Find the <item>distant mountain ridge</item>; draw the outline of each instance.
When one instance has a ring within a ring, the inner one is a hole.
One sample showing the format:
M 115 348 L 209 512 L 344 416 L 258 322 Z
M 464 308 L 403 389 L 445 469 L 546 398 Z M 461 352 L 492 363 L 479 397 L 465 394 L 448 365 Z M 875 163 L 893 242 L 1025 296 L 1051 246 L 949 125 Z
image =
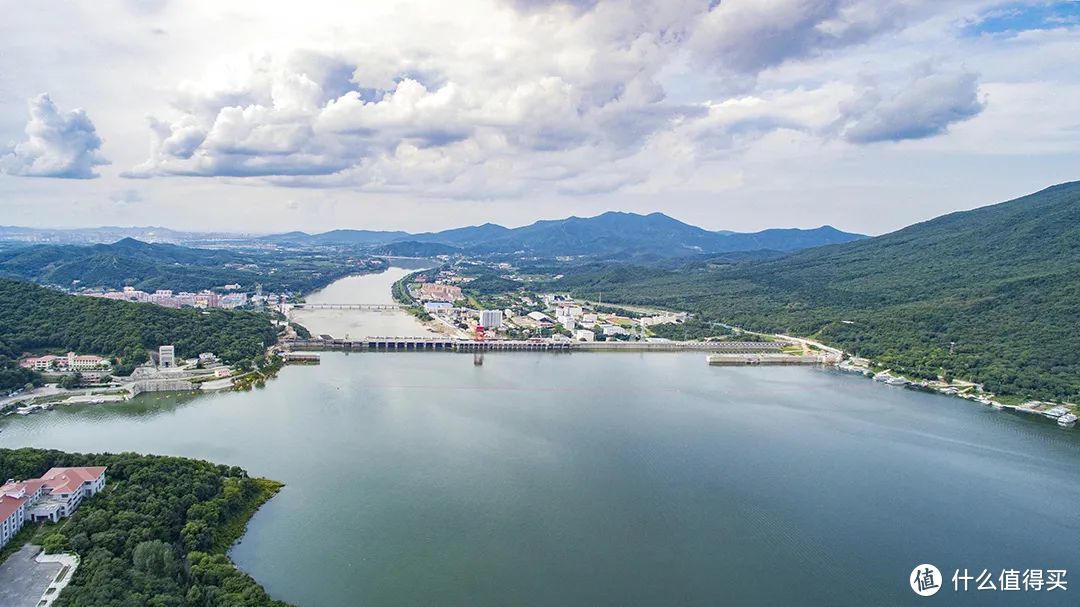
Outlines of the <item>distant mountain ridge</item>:
M 525 226 L 510 228 L 491 223 L 432 232 L 413 233 L 397 230 L 337 229 L 320 233 L 297 231 L 259 236 L 210 232 L 186 232 L 157 227 L 53 229 L 0 226 L 0 242 L 44 244 L 104 244 L 130 238 L 145 242 L 195 246 L 224 247 L 271 244 L 284 247 L 345 247 L 379 254 L 394 255 L 413 250 L 421 254 L 520 255 L 542 257 L 573 256 L 604 258 L 666 259 L 706 254 L 769 250 L 787 252 L 862 239 L 864 235 L 845 232 L 828 225 L 812 229 L 769 229 L 751 233 L 706 230 L 683 222 L 659 212 L 643 215 L 628 212 L 611 211 L 592 217 L 575 217 L 538 221 Z M 420 247 L 419 242 L 440 246 Z
M 752 233 L 707 230 L 685 223 L 659 212 L 643 215 L 625 212 L 610 211 L 597 216 L 584 218 L 575 216 L 554 220 L 542 220 L 515 229 L 489 223 L 435 232 L 412 234 L 399 231 L 339 230 L 318 234 L 293 233 L 261 237 L 262 241 L 298 245 L 352 245 L 359 244 L 386 245 L 401 241 L 436 243 L 458 248 L 463 254 L 517 254 L 543 257 L 566 256 L 627 256 L 681 257 L 709 253 L 725 253 L 741 251 L 770 250 L 785 252 L 831 244 L 838 244 L 861 239 L 866 236 L 841 231 L 831 226 L 808 229 L 770 229 Z

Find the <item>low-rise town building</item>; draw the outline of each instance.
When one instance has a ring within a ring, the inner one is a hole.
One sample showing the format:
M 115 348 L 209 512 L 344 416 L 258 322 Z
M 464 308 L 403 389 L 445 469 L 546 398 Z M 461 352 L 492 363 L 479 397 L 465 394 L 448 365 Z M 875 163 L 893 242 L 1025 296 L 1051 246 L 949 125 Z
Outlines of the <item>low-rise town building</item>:
M 40 371 L 45 371 L 54 369 L 60 359 L 66 362 L 66 358 L 53 355 L 46 355 L 39 357 L 34 357 L 26 358 L 19 362 L 21 367 Z
M 246 293 L 230 293 L 220 297 L 218 300 L 218 307 L 225 309 L 232 309 L 247 305 L 249 300 Z
M 628 331 L 622 327 L 617 325 L 603 325 L 600 327 L 604 336 L 615 336 L 628 335 Z
M 176 308 L 184 307 L 209 308 L 221 308 L 230 309 L 256 302 L 253 297 L 250 301 L 246 293 L 238 292 L 230 292 L 222 295 L 215 291 L 207 290 L 196 292 L 175 291 L 168 289 L 160 289 L 149 293 L 126 286 L 122 291 L 88 292 L 82 294 L 95 297 L 141 303 L 151 303 L 165 307 Z M 226 289 L 235 285 L 226 285 Z M 259 302 L 263 301 L 260 295 Z
M 463 295 L 460 287 L 453 285 L 434 283 L 425 283 L 421 285 L 419 292 L 419 298 L 423 301 L 438 301 L 453 302 L 463 299 Z
M 51 371 L 70 371 L 80 372 L 103 369 L 109 366 L 108 361 L 100 356 L 90 355 L 80 355 L 73 352 L 69 352 L 64 356 L 47 355 L 39 357 L 28 357 L 19 362 L 21 367 L 44 372 Z
M 106 360 L 101 357 L 93 355 L 78 355 L 73 352 L 69 352 L 66 357 L 67 361 L 67 368 L 70 370 L 82 371 L 83 370 L 97 369 L 108 364 Z

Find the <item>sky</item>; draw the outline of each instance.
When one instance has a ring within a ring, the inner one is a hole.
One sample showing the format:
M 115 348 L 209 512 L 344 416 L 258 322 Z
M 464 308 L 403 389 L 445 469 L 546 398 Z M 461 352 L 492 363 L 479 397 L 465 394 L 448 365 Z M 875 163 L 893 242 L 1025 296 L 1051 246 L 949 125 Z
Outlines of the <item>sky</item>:
M 189 230 L 264 232 L 345 228 L 431 230 L 490 222 L 516 227 L 539 219 L 594 215 L 607 210 L 661 212 L 705 228 L 743 231 L 826 225 L 868 234 L 884 233 L 943 214 L 1005 200 L 1080 177 L 1080 1 L 908 0 L 499 0 L 331 2 L 121 0 L 92 2 L 0 0 L 5 18 L 0 24 L 0 225 L 63 227 L 154 225 Z

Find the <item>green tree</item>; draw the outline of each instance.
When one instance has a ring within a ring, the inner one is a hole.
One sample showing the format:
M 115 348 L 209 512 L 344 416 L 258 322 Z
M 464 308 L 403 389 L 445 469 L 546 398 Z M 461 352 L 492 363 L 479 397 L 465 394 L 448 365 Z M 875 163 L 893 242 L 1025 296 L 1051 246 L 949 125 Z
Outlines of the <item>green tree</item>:
M 173 547 L 158 539 L 139 542 L 132 552 L 132 561 L 136 570 L 160 577 L 174 577 L 179 570 Z
M 77 371 L 76 373 L 64 375 L 59 382 L 59 387 L 66 389 L 72 389 L 77 388 L 82 385 L 83 375 Z

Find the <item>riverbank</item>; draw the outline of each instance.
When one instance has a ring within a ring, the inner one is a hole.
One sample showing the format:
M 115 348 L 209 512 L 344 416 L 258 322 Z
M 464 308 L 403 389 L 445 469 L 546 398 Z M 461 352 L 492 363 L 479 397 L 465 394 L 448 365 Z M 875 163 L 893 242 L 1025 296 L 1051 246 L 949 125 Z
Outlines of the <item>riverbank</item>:
M 985 391 L 980 384 L 959 380 L 923 380 L 911 379 L 890 369 L 875 370 L 875 365 L 867 359 L 853 359 L 849 358 L 838 364 L 837 368 L 841 371 L 859 374 L 885 384 L 925 392 L 930 392 L 963 399 L 1000 410 L 1039 416 L 1056 421 L 1060 427 L 1071 428 L 1076 426 L 1080 412 L 1080 406 L 1075 404 L 1033 400 L 1024 400 L 1014 402 Z
M 346 277 L 306 296 L 306 303 L 328 306 L 320 309 L 288 309 L 288 319 L 304 327 L 312 336 L 331 335 L 336 337 L 376 335 L 395 335 L 415 337 L 439 334 L 432 331 L 433 326 L 427 326 L 414 316 L 398 309 L 368 310 L 331 309 L 342 304 L 359 304 L 373 306 L 385 305 L 389 307 L 398 303 L 393 295 L 394 286 L 399 280 L 431 265 L 423 260 L 395 260 L 394 265 L 379 273 Z

